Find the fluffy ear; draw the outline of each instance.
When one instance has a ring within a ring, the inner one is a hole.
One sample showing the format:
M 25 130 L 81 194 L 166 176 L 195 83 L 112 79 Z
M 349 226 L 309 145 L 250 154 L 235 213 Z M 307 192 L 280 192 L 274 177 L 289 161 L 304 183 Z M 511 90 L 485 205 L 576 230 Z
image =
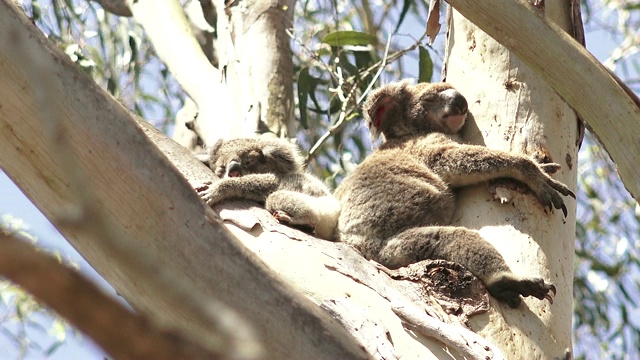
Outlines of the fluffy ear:
M 296 172 L 301 171 L 304 165 L 304 160 L 297 146 L 285 140 L 280 140 L 276 141 L 270 142 L 263 147 L 262 151 L 264 156 L 272 160 L 277 167 L 279 172 L 285 173 L 290 172 Z
M 224 141 L 223 139 L 218 139 L 215 144 L 208 149 L 208 165 L 213 169 L 217 161 L 218 156 L 219 156 L 218 152 Z
M 398 104 L 404 99 L 407 87 L 412 84 L 412 79 L 406 79 L 395 83 L 389 84 L 375 90 L 370 94 L 363 106 L 363 110 L 365 121 L 373 136 L 375 137 L 389 125 L 387 119 L 394 116 L 398 116 L 397 111 Z

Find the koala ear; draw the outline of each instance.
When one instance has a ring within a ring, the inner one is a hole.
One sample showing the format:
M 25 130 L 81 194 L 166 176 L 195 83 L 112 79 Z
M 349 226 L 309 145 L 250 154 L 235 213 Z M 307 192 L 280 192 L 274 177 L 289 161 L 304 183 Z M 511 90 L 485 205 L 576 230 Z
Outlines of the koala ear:
M 212 168 L 215 166 L 217 159 L 219 155 L 218 152 L 224 141 L 223 139 L 218 139 L 215 144 L 208 149 L 208 162 L 210 167 Z
M 384 86 L 373 91 L 369 96 L 363 106 L 363 111 L 366 123 L 372 134 L 375 138 L 385 128 L 389 126 L 388 119 L 398 115 L 396 109 L 404 98 L 404 94 L 406 90 L 412 83 L 412 79 L 406 79 L 399 82 Z
M 273 161 L 279 172 L 296 172 L 302 170 L 304 160 L 297 147 L 285 140 L 280 140 L 276 142 L 271 142 L 265 145 L 262 150 L 264 156 Z

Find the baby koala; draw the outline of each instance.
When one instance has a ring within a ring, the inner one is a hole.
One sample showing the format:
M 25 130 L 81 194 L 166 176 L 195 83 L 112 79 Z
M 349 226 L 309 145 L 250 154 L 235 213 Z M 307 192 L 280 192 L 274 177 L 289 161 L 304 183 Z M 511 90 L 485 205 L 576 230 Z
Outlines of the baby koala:
M 196 188 L 201 198 L 210 206 L 229 199 L 245 199 L 260 202 L 279 222 L 293 227 L 312 230 L 320 238 L 332 240 L 337 222 L 340 206 L 327 187 L 318 179 L 303 170 L 304 161 L 297 146 L 284 139 L 268 138 L 241 138 L 225 141 L 220 139 L 209 151 L 209 165 L 222 180 Z

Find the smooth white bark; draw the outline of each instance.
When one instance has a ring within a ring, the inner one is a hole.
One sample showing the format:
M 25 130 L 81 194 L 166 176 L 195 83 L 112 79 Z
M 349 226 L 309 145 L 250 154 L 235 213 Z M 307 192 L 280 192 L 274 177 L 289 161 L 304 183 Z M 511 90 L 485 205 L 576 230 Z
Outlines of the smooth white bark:
M 600 62 L 563 30 L 570 7 L 570 1 L 547 1 L 547 9 L 543 12 L 532 6 L 528 0 L 501 1 L 497 0 L 478 1 L 470 0 L 451 0 L 447 2 L 468 19 L 515 54 L 553 88 L 586 122 L 616 164 L 618 172 L 626 188 L 636 200 L 640 199 L 640 169 L 637 165 L 640 161 L 640 102 L 629 94 Z M 552 6 L 566 12 L 561 16 L 554 15 Z
M 541 277 L 554 283 L 558 291 L 553 304 L 528 297 L 519 309 L 511 309 L 494 301 L 491 312 L 471 318 L 473 328 L 501 349 L 507 358 L 563 358 L 571 348 L 572 288 L 576 201 L 568 196 L 564 199 L 568 209 L 568 217 L 564 219 L 561 211 L 546 212 L 532 195 L 505 190 L 513 200 L 506 205 L 495 201 L 485 185 L 462 190 L 459 196 L 458 223 L 477 230 L 500 251 L 516 274 Z M 465 139 L 470 142 L 508 151 L 525 153 L 540 161 L 545 160 L 562 164 L 562 171 L 552 176 L 574 189 L 576 185 L 578 124 L 575 113 L 543 78 L 516 55 L 501 45 L 457 12 L 453 10 L 448 27 L 448 43 L 446 60 L 446 80 L 458 88 L 467 98 L 473 119 L 465 128 Z M 511 29 L 509 44 L 514 45 L 516 36 L 528 32 L 524 28 L 539 21 L 539 15 L 530 11 L 527 17 L 517 18 L 518 30 Z M 510 7 L 502 2 L 485 8 L 485 2 L 468 2 L 464 6 L 474 3 L 476 13 L 490 12 L 513 19 L 512 14 L 503 13 L 502 9 Z M 570 8 L 557 5 L 545 8 L 545 16 L 556 18 L 566 26 L 567 13 L 561 12 Z M 547 43 L 548 38 L 532 32 L 528 36 L 537 38 L 536 43 Z M 475 14 L 469 17 L 474 21 L 483 16 Z M 556 62 L 547 63 L 548 68 L 555 68 Z M 519 44 L 525 48 L 533 39 Z M 457 7 L 462 1 L 450 1 Z

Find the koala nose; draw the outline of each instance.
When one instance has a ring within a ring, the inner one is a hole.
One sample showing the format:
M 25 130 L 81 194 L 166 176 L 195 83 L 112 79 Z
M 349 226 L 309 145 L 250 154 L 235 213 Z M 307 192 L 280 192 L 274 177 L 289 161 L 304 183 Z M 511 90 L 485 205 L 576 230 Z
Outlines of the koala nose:
M 468 113 L 468 104 L 465 97 L 461 93 L 454 89 L 448 89 L 441 93 L 446 100 L 448 106 L 446 107 L 449 109 L 450 115 L 462 115 Z
M 240 163 L 234 160 L 230 161 L 227 167 L 227 177 L 238 177 L 242 176 Z

